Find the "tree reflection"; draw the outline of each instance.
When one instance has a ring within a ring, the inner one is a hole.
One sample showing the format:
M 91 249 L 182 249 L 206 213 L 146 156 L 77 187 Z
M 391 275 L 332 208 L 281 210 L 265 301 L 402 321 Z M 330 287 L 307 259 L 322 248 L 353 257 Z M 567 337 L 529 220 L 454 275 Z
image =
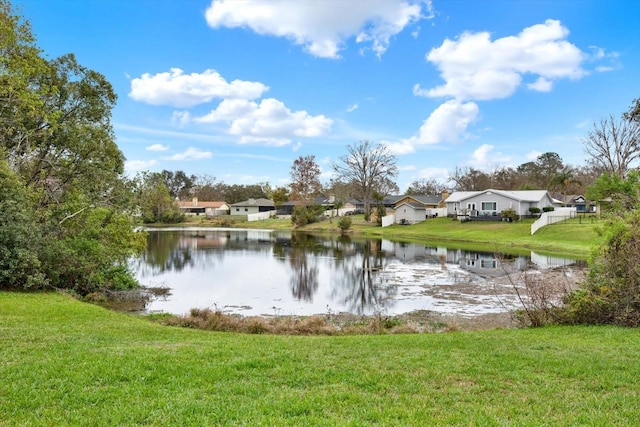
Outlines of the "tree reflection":
M 337 262 L 342 268 L 342 274 L 337 275 L 336 287 L 332 290 L 334 298 L 341 300 L 351 313 L 364 314 L 371 311 L 371 309 L 378 310 L 388 306 L 395 294 L 395 287 L 388 286 L 388 279 L 380 274 L 384 267 L 385 254 L 381 249 L 381 241 L 365 241 L 357 244 L 358 248 L 354 252 L 354 262 Z
M 299 300 L 312 301 L 314 295 L 318 288 L 318 268 L 316 255 L 325 251 L 324 247 L 312 236 L 304 234 L 293 234 L 291 240 L 291 252 L 289 258 L 289 262 L 292 269 L 293 273 L 290 279 L 290 285 L 293 297 Z

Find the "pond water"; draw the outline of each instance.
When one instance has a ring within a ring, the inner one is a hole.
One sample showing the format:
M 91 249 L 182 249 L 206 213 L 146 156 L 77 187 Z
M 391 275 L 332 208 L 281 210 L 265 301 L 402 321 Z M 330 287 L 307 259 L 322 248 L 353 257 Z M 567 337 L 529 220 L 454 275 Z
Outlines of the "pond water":
M 504 312 L 521 306 L 514 288 L 521 286 L 523 276 L 545 274 L 544 282 L 556 280 L 561 287 L 567 282 L 575 282 L 585 268 L 584 262 L 544 256 L 532 252 L 530 256 L 497 255 L 492 252 L 474 252 L 440 246 L 365 239 L 346 236 L 327 238 L 302 233 L 261 230 L 217 229 L 163 229 L 149 230 L 147 251 L 131 263 L 141 284 L 150 287 L 169 287 L 171 294 L 150 302 L 146 308 L 148 312 L 188 313 L 191 308 L 208 308 L 246 315 L 305 315 L 339 313 L 396 315 L 421 310 L 466 316 Z

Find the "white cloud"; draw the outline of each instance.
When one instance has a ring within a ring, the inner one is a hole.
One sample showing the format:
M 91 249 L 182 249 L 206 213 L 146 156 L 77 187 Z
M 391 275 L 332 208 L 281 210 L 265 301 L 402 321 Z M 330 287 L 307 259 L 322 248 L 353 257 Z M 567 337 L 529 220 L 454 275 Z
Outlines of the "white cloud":
M 213 157 L 213 153 L 208 151 L 204 151 L 194 147 L 190 147 L 182 153 L 173 154 L 175 155 L 166 158 L 166 160 L 179 161 L 185 161 L 207 159 Z
M 229 100 L 223 100 L 216 109 L 204 116 L 195 118 L 195 122 L 204 123 L 229 122 L 229 133 L 240 137 L 240 143 L 265 143 L 269 145 L 279 146 L 289 144 L 292 138 L 299 137 L 313 137 L 325 135 L 329 132 L 333 121 L 323 115 L 312 116 L 303 110 L 293 112 L 280 101 L 272 98 L 263 99 L 260 103 L 239 99 Z
M 359 107 L 357 103 L 355 103 L 353 104 L 347 108 L 347 112 L 352 112 L 358 109 Z
M 543 154 L 542 152 L 534 150 L 533 150 L 528 153 L 527 153 L 525 157 L 527 161 L 534 161 L 542 154 Z
M 192 107 L 196 105 L 209 102 L 216 98 L 223 98 L 254 99 L 259 97 L 270 88 L 259 82 L 235 80 L 229 83 L 216 71 L 208 69 L 201 73 L 184 74 L 183 70 L 174 67 L 168 72 L 159 73 L 154 75 L 147 73 L 131 81 L 131 90 L 129 95 L 132 99 L 154 105 L 167 105 L 182 108 Z
M 172 119 L 171 120 L 173 124 L 181 128 L 186 126 L 191 120 L 191 114 L 187 111 L 174 111 L 172 115 Z
M 160 144 L 152 144 L 154 145 L 147 146 L 145 149 L 149 151 L 159 152 L 166 151 L 169 149 L 169 146 L 164 145 Z
M 132 160 L 126 161 L 124 167 L 126 172 L 129 173 L 141 171 L 149 169 L 157 164 L 157 160 Z
M 472 153 L 471 158 L 468 162 L 469 166 L 479 169 L 485 169 L 490 166 L 507 164 L 511 161 L 510 157 L 494 150 L 495 146 L 488 144 L 483 144 Z
M 297 152 L 302 146 L 302 143 L 299 141 L 292 146 L 292 150 L 293 152 Z
M 389 46 L 391 38 L 413 23 L 425 18 L 431 18 L 433 14 L 430 0 L 341 1 L 338 8 L 333 1 L 310 1 L 288 0 L 277 1 L 265 0 L 213 0 L 206 12 L 207 23 L 213 28 L 223 27 L 232 28 L 248 28 L 258 34 L 285 37 L 298 45 L 302 45 L 305 51 L 314 56 L 326 58 L 340 58 L 339 51 L 344 48 L 345 41 L 354 37 L 357 43 L 368 42 L 368 46 L 380 57 Z
M 417 146 L 424 145 L 432 145 L 447 142 L 454 143 L 470 137 L 467 131 L 468 127 L 477 120 L 479 112 L 478 106 L 473 102 L 461 103 L 455 100 L 450 100 L 440 105 L 436 110 L 434 110 L 431 114 L 423 123 L 419 130 L 417 135 L 399 142 L 388 144 L 392 152 L 399 155 L 404 154 L 408 154 L 414 152 Z
M 580 49 L 566 40 L 569 32 L 558 20 L 548 20 L 544 23 L 525 28 L 519 35 L 500 38 L 492 41 L 489 32 L 471 33 L 467 31 L 455 40 L 446 39 L 441 46 L 432 49 L 425 58 L 437 66 L 445 83 L 432 89 L 423 89 L 418 86 L 414 87 L 414 94 L 431 97 L 452 97 L 463 100 L 485 100 L 505 98 L 511 96 L 521 84 L 524 76 L 534 75 L 538 80 L 530 85 L 533 90 L 549 89 L 552 81 L 561 78 L 579 79 L 587 73 L 580 65 L 588 58 Z
M 433 179 L 441 183 L 447 183 L 449 180 L 450 171 L 446 168 L 426 168 L 419 170 L 417 176 L 423 179 Z
M 542 77 L 540 77 L 533 83 L 531 83 L 527 85 L 528 88 L 535 91 L 542 92 L 550 92 L 553 86 L 553 82 Z

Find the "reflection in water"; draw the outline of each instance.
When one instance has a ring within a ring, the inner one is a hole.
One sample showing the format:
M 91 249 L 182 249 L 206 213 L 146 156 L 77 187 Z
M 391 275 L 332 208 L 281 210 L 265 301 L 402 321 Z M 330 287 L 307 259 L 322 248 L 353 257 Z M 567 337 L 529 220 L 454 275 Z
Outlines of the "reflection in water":
M 572 274 L 580 274 L 585 265 L 571 260 L 542 256 L 532 253 L 531 257 L 496 255 L 491 252 L 483 253 L 382 240 L 357 239 L 346 236 L 325 238 L 299 233 L 221 229 L 188 229 L 171 231 L 149 231 L 147 252 L 131 263 L 140 281 L 147 286 L 170 286 L 172 295 L 165 300 L 151 302 L 147 310 L 159 310 L 182 314 L 195 307 L 211 307 L 244 314 L 292 314 L 303 315 L 342 311 L 358 314 L 396 314 L 422 309 L 470 315 L 504 310 L 517 303 L 512 287 L 511 275 L 534 268 L 540 271 L 550 271 L 560 266 Z

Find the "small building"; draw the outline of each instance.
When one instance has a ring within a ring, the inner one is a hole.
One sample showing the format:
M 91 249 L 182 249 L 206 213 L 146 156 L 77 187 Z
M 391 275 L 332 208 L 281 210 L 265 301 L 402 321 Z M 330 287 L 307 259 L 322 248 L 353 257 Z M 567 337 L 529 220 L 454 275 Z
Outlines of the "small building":
M 214 216 L 225 215 L 229 213 L 230 207 L 223 201 L 199 201 L 197 197 L 195 197 L 190 201 L 178 201 L 178 206 L 183 214 L 188 215 L 199 215 L 203 214 L 209 216 Z
M 425 221 L 426 217 L 426 209 L 424 205 L 418 203 L 406 201 L 399 204 L 395 207 L 395 222 L 399 224 L 414 224 L 420 222 Z
M 559 197 L 559 199 L 565 207 L 575 207 L 577 213 L 596 213 L 597 209 L 597 205 L 595 202 L 589 201 L 582 195 L 565 195 Z
M 261 198 L 256 199 L 250 199 L 240 202 L 232 204 L 230 214 L 233 215 L 246 215 L 264 212 L 273 211 L 275 210 L 275 205 L 272 200 Z

